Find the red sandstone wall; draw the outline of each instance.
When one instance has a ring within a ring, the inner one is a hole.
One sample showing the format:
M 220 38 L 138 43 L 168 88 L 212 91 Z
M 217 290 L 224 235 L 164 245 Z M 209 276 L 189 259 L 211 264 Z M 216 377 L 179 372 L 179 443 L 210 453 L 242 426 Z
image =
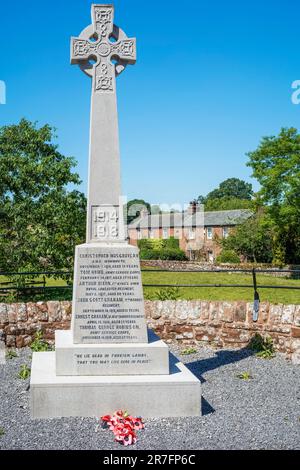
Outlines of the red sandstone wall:
M 252 304 L 245 302 L 216 302 L 180 300 L 176 301 L 145 301 L 147 320 L 149 327 L 155 330 L 164 340 L 177 342 L 184 345 L 210 344 L 219 347 L 246 347 L 255 332 L 272 337 L 276 349 L 280 352 L 286 353 L 296 363 L 300 363 L 300 305 L 272 305 L 268 303 L 261 303 L 258 322 L 254 323 L 252 319 Z M 36 331 L 42 329 L 45 339 L 53 342 L 55 329 L 69 329 L 71 318 L 71 302 L 64 302 L 52 301 L 48 302 L 9 304 L 0 304 L 0 334 L 3 338 L 7 346 L 20 348 L 29 345 Z

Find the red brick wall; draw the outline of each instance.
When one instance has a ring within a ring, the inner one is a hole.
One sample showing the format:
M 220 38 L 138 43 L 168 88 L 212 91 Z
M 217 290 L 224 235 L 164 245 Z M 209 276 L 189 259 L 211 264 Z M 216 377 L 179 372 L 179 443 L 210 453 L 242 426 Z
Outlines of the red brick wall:
M 223 227 L 212 227 L 213 237 L 212 239 L 208 239 L 206 234 L 203 233 L 203 227 L 195 228 L 195 239 L 188 239 L 189 229 L 176 229 L 173 228 L 169 229 L 170 237 L 174 237 L 178 238 L 176 235 L 179 230 L 179 244 L 180 248 L 188 254 L 188 250 L 193 250 L 198 251 L 202 249 L 206 252 L 211 251 L 215 259 L 221 253 L 222 249 L 217 242 L 215 238 L 223 239 Z M 130 244 L 136 246 L 137 244 L 137 229 L 130 229 L 129 234 Z M 158 239 L 163 237 L 162 229 L 156 228 L 153 230 L 154 238 Z M 141 229 L 142 238 L 148 238 L 150 232 L 146 229 Z

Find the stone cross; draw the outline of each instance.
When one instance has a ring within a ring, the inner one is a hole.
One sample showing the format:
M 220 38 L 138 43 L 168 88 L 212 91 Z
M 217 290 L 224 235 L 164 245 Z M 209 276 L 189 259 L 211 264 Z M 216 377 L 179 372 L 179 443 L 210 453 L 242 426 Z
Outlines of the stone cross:
M 105 5 L 93 4 L 92 9 L 92 24 L 82 31 L 79 37 L 71 39 L 71 64 L 78 64 L 83 71 L 92 78 L 92 92 L 90 134 L 89 177 L 88 190 L 87 239 L 87 243 L 101 242 L 118 242 L 126 240 L 122 230 L 123 220 L 119 205 L 119 200 L 121 193 L 120 169 L 119 140 L 115 77 L 125 69 L 128 64 L 134 64 L 136 60 L 136 40 L 127 37 L 123 31 L 114 24 L 114 5 Z
M 113 224 L 120 214 L 113 214 L 119 197 L 119 153 L 115 85 L 115 76 L 122 71 L 129 62 L 133 62 L 135 57 L 135 41 L 126 37 L 123 32 L 113 25 L 113 7 L 109 5 L 93 5 L 92 10 L 93 24 L 81 33 L 80 37 L 72 40 L 72 62 L 80 63 L 81 68 L 93 78 L 91 124 L 91 141 L 89 194 L 88 241 L 76 247 L 74 270 L 74 284 L 72 308 L 72 323 L 70 331 L 55 331 L 55 352 L 33 353 L 30 388 L 31 418 L 81 417 L 102 416 L 116 409 L 130 410 L 135 416 L 160 417 L 201 416 L 201 394 L 200 381 L 182 364 L 169 354 L 167 345 L 153 333 L 147 331 L 139 255 L 139 248 L 122 241 L 120 234 L 112 233 Z M 88 63 L 89 59 L 94 59 L 94 65 Z M 112 44 L 110 37 L 114 38 L 116 42 Z M 111 60 L 116 60 L 117 64 L 112 65 Z

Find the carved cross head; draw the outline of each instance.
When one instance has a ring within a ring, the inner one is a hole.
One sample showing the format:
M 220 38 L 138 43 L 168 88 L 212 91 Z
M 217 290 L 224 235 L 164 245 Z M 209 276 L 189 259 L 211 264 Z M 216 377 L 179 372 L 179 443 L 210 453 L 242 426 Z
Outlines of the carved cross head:
M 93 77 L 93 90 L 97 93 L 115 93 L 115 77 L 123 71 L 128 64 L 134 64 L 136 61 L 136 38 L 127 38 L 124 32 L 113 23 L 114 19 L 114 5 L 106 5 L 92 4 L 92 25 L 83 30 L 78 38 L 71 37 L 71 64 L 78 64 L 84 72 Z

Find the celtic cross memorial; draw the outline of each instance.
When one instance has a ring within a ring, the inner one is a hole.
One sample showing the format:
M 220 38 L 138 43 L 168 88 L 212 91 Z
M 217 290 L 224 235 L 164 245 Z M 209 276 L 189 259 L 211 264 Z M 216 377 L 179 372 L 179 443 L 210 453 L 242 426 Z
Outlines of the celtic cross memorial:
M 73 297 L 74 312 L 72 325 L 75 343 L 122 342 L 122 341 L 147 342 L 147 333 L 144 315 L 144 305 L 141 282 L 138 250 L 125 242 L 125 238 L 122 207 L 120 203 L 121 187 L 118 123 L 116 92 L 116 77 L 129 65 L 136 62 L 136 40 L 127 38 L 124 32 L 114 24 L 114 7 L 110 5 L 92 5 L 92 24 L 82 31 L 79 37 L 71 38 L 71 64 L 78 64 L 83 71 L 92 78 L 89 167 L 87 220 L 87 243 L 76 248 L 74 293 Z
M 168 346 L 146 327 L 143 292 L 138 248 L 128 244 L 125 238 L 122 210 L 119 198 L 121 193 L 118 124 L 116 97 L 116 77 L 130 64 L 134 64 L 136 57 L 136 40 L 127 37 L 123 31 L 114 24 L 114 9 L 112 5 L 92 5 L 92 24 L 82 31 L 79 37 L 71 39 L 71 62 L 78 65 L 92 80 L 87 226 L 87 242 L 76 247 L 75 258 L 71 329 L 55 331 L 55 351 L 33 354 L 31 373 L 31 417 L 36 418 L 83 416 L 99 416 L 113 413 L 117 409 L 128 410 L 137 416 L 196 416 L 201 414 L 201 389 L 199 380 L 182 364 L 169 354 Z

